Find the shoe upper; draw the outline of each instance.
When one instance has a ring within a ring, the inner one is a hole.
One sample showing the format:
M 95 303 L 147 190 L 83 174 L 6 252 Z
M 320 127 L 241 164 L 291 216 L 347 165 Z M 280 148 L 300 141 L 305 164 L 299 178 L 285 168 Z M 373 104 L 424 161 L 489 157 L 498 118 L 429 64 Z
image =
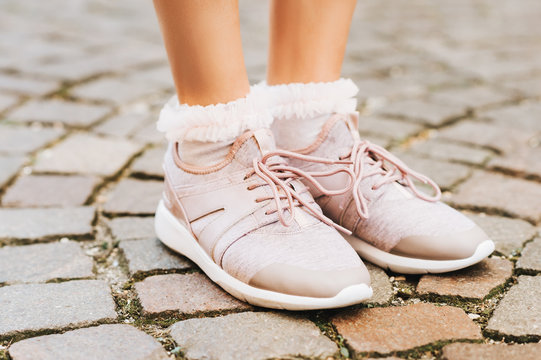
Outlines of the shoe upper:
M 284 166 L 284 160 L 276 156 L 264 156 L 274 150 L 272 135 L 269 130 L 249 131 L 239 137 L 224 161 L 211 167 L 198 167 L 183 163 L 174 144 L 170 144 L 164 160 L 165 180 L 164 203 L 180 222 L 187 227 L 213 261 L 229 274 L 250 285 L 265 289 L 293 295 L 317 297 L 331 297 L 347 286 L 369 282 L 367 270 L 347 241 L 332 227 L 322 221 L 323 215 L 305 185 L 278 168 Z
M 312 193 L 325 214 L 363 240 L 382 250 L 409 257 L 440 260 L 465 258 L 471 256 L 481 242 L 488 240 L 488 236 L 469 219 L 454 209 L 432 197 L 418 191 L 410 181 L 412 177 L 431 183 L 429 179 L 411 170 L 398 159 L 379 147 L 359 139 L 356 129 L 356 116 L 352 115 L 332 115 L 325 125 L 317 141 L 306 149 L 296 150 L 301 154 L 332 159 L 345 159 L 351 161 L 350 167 L 355 174 L 356 185 L 351 192 L 336 196 L 328 196 L 314 189 Z M 344 187 L 349 180 L 345 174 L 337 174 L 317 180 L 325 187 Z M 306 171 L 320 171 L 329 166 L 314 162 L 294 160 L 292 164 Z M 433 183 L 437 196 L 440 189 Z

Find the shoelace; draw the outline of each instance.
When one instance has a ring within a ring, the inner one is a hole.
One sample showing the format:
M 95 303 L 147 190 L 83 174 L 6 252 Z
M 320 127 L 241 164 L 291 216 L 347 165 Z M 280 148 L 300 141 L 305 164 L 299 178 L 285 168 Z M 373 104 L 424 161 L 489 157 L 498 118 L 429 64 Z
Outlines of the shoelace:
M 365 179 L 372 176 L 381 175 L 381 179 L 371 187 L 372 190 L 376 190 L 382 186 L 397 181 L 410 188 L 413 194 L 422 200 L 434 202 L 441 198 L 441 191 L 438 185 L 428 177 L 411 169 L 400 159 L 380 146 L 364 140 L 362 141 L 357 141 L 352 148 L 350 153 L 344 156 L 340 157 L 340 160 L 350 158 L 351 168 L 354 174 L 353 196 L 359 216 L 365 219 L 369 218 L 368 206 L 366 197 L 359 190 L 360 184 Z M 435 195 L 431 196 L 419 191 L 412 180 L 416 180 L 429 185 L 434 189 Z M 391 169 L 386 168 L 386 163 L 392 165 Z M 369 164 L 371 171 L 367 170 Z
M 330 196 L 343 194 L 352 189 L 355 176 L 352 170 L 348 167 L 336 167 L 332 170 L 319 172 L 307 172 L 287 164 L 284 158 L 292 158 L 307 161 L 332 165 L 337 164 L 347 165 L 352 163 L 350 161 L 340 160 L 339 161 L 299 154 L 284 150 L 277 150 L 265 154 L 260 160 L 256 159 L 253 160 L 253 169 L 246 174 L 245 179 L 257 174 L 266 184 L 260 183 L 249 186 L 248 191 L 260 186 L 268 185 L 273 193 L 273 196 L 259 198 L 255 200 L 259 202 L 274 199 L 276 208 L 271 211 L 267 210 L 266 214 L 278 212 L 278 217 L 281 223 L 285 226 L 291 225 L 295 218 L 294 209 L 298 206 L 303 206 L 314 216 L 326 224 L 348 234 L 352 233 L 343 227 L 335 223 L 312 205 L 315 201 L 307 202 L 301 196 L 307 189 L 300 191 L 295 190 L 291 183 L 294 180 L 302 178 L 306 180 L 324 194 Z M 347 174 L 350 180 L 348 184 L 345 188 L 337 190 L 330 190 L 323 187 L 315 178 L 333 175 L 341 172 Z M 291 216 L 287 220 L 284 215 L 284 210 L 287 210 Z M 287 199 L 287 204 L 285 207 L 282 201 Z M 279 194 L 281 190 L 284 194 Z

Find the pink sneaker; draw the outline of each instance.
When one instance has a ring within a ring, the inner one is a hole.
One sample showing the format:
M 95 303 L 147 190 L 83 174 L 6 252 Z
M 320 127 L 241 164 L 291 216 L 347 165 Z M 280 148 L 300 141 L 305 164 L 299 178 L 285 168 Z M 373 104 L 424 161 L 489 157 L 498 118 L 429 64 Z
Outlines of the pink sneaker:
M 354 174 L 354 184 L 351 191 L 342 195 L 330 196 L 316 188 L 310 190 L 326 216 L 351 231 L 352 235 L 346 237 L 352 246 L 364 259 L 396 272 L 409 274 L 426 273 L 438 273 L 456 270 L 475 264 L 491 254 L 494 249 L 494 244 L 483 231 L 465 216 L 438 200 L 441 194 L 439 187 L 430 179 L 408 168 L 403 162 L 381 147 L 360 139 L 357 130 L 357 113 L 349 115 L 333 115 L 326 122 L 317 140 L 309 146 L 294 152 L 305 156 L 347 161 L 349 165 L 330 165 L 331 169 L 338 167 L 348 167 Z M 329 165 L 322 164 L 318 159 L 299 160 L 291 159 L 291 165 L 313 174 L 319 171 L 329 170 Z M 327 188 L 344 188 L 349 180 L 345 173 L 338 173 L 333 175 L 319 178 L 319 184 Z M 433 186 L 435 196 L 429 196 L 421 192 L 414 186 L 413 179 Z
M 274 142 L 270 130 L 247 131 L 236 140 L 225 160 L 210 167 L 198 167 L 184 163 L 179 157 L 176 144 L 171 144 L 165 155 L 165 192 L 156 212 L 155 225 L 157 235 L 164 244 L 194 261 L 212 280 L 235 297 L 258 306 L 296 310 L 334 308 L 358 303 L 372 295 L 367 269 L 346 240 L 332 227 L 333 223 L 323 215 L 304 184 L 296 179 L 302 172 L 291 167 L 274 152 Z

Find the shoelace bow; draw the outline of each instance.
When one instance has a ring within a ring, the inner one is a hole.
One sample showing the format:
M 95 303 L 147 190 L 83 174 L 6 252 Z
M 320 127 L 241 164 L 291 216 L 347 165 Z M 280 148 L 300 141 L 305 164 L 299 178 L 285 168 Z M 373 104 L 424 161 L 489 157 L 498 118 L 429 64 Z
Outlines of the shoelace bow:
M 350 161 L 342 160 L 332 160 L 324 158 L 303 155 L 284 150 L 276 150 L 266 154 L 260 159 L 253 159 L 253 169 L 246 174 L 245 179 L 257 174 L 266 184 L 261 183 L 250 185 L 247 190 L 251 190 L 259 186 L 268 185 L 274 195 L 256 199 L 257 202 L 273 199 L 277 208 L 271 210 L 267 210 L 266 214 L 271 214 L 278 211 L 278 217 L 281 223 L 285 226 L 291 225 L 294 220 L 294 209 L 298 206 L 303 206 L 314 216 L 326 224 L 346 233 L 351 234 L 351 232 L 343 227 L 335 223 L 321 212 L 313 206 L 314 200 L 308 202 L 302 198 L 302 194 L 308 191 L 306 187 L 299 191 L 295 189 L 291 183 L 294 180 L 303 178 L 324 194 L 330 196 L 343 194 L 352 189 L 355 176 L 352 170 L 348 167 L 337 167 L 329 171 L 313 172 L 307 172 L 287 164 L 284 158 L 293 158 L 311 162 L 327 164 L 340 164 L 347 165 L 352 163 Z M 343 172 L 347 174 L 350 180 L 348 184 L 345 188 L 337 190 L 330 190 L 323 187 L 315 178 L 332 175 Z M 291 216 L 286 220 L 283 210 L 287 210 Z M 281 200 L 287 200 L 287 204 L 285 207 Z
M 371 189 L 376 190 L 382 186 L 397 181 L 410 188 L 413 194 L 422 200 L 434 202 L 441 198 L 441 191 L 438 185 L 428 177 L 411 169 L 400 159 L 380 146 L 364 140 L 362 141 L 357 141 L 352 148 L 350 153 L 339 158 L 342 160 L 346 158 L 350 158 L 351 168 L 354 174 L 353 197 L 356 205 L 356 209 L 361 218 L 368 219 L 369 215 L 367 199 L 359 190 L 360 185 L 363 180 L 369 177 L 377 175 L 381 175 L 381 179 L 372 185 Z M 434 190 L 435 195 L 431 196 L 419 191 L 415 185 L 413 180 L 417 180 L 424 184 L 430 185 Z M 393 166 L 389 170 L 387 163 Z M 366 170 L 369 164 L 371 170 Z

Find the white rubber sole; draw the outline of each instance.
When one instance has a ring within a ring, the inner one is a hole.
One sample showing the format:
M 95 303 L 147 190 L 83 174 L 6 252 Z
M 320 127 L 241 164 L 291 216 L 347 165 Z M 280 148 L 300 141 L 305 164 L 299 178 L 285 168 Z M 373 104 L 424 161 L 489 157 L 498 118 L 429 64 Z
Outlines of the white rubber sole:
M 357 237 L 352 235 L 343 235 L 346 239 L 362 258 L 367 260 L 383 268 L 385 268 L 397 273 L 410 274 L 443 273 L 462 269 L 475 264 L 487 257 L 494 251 L 495 246 L 492 240 L 487 240 L 479 244 L 473 255 L 467 258 L 455 260 L 430 260 L 411 258 L 388 253 L 377 248 Z
M 268 308 L 294 310 L 308 310 L 334 308 L 347 306 L 359 303 L 363 300 L 372 297 L 372 288 L 365 284 L 353 285 L 343 289 L 335 296 L 331 298 L 321 298 L 297 296 L 262 289 L 251 286 L 237 279 L 230 275 L 217 265 L 201 247 L 197 241 L 185 227 L 174 217 L 160 200 L 155 217 L 155 230 L 158 237 L 167 247 L 187 257 L 199 266 L 210 279 L 236 298 L 254 305 Z

